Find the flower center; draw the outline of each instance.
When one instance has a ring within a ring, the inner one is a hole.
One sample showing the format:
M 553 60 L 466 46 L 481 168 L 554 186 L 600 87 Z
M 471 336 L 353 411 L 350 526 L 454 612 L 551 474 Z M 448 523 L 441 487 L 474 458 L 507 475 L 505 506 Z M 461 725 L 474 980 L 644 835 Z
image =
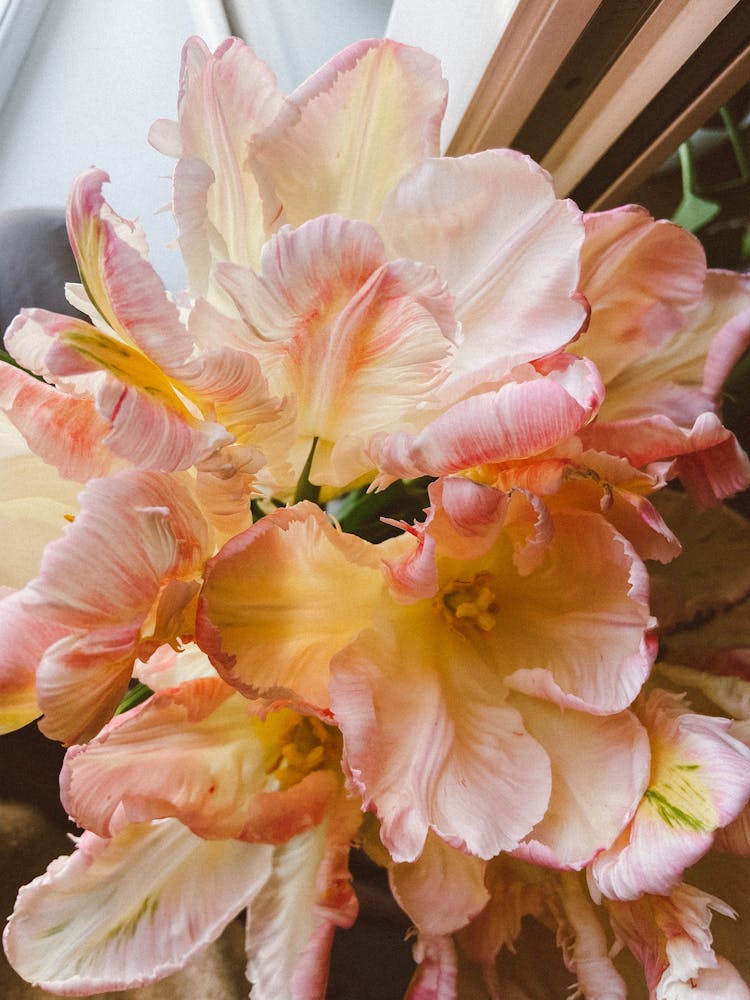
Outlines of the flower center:
M 280 753 L 267 772 L 278 781 L 280 790 L 287 789 L 298 783 L 309 773 L 326 768 L 337 769 L 340 764 L 342 745 L 339 731 L 322 723 L 317 717 L 298 717 L 299 721 L 285 732 L 280 743 Z
M 478 629 L 482 632 L 488 633 L 495 627 L 499 608 L 494 591 L 491 586 L 493 579 L 492 574 L 485 571 L 476 575 L 471 581 L 463 580 L 455 580 L 441 591 L 437 598 L 441 612 L 451 627 L 465 634 Z

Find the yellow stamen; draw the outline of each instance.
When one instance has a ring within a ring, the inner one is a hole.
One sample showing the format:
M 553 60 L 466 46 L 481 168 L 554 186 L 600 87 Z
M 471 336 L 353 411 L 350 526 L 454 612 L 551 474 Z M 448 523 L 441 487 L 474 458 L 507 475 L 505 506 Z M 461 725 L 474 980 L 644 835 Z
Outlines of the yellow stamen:
M 451 627 L 465 634 L 476 628 L 483 632 L 489 632 L 495 627 L 499 610 L 495 593 L 489 584 L 493 581 L 491 574 L 484 572 L 475 576 L 473 580 L 456 580 L 443 589 L 437 599 L 439 609 Z

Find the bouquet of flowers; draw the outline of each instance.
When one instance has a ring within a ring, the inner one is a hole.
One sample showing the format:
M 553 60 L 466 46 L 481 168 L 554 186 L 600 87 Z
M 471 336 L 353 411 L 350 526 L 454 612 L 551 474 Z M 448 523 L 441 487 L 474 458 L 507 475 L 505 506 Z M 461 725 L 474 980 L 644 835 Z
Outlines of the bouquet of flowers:
M 27 308 L 9 327 L 0 379 L 2 462 L 25 470 L 23 524 L 16 495 L 2 502 L 10 549 L 0 598 L 0 722 L 5 732 L 39 718 L 42 732 L 68 747 L 60 780 L 62 804 L 82 831 L 74 851 L 21 891 L 3 942 L 18 974 L 54 993 L 78 995 L 145 984 L 180 968 L 246 909 L 248 975 L 254 1000 L 323 1000 L 333 933 L 357 917 L 347 858 L 354 844 L 387 869 L 392 893 L 415 927 L 412 1000 L 505 996 L 497 959 L 517 946 L 525 916 L 553 930 L 580 997 L 626 998 L 621 949 L 642 965 L 643 996 L 750 997 L 739 971 L 712 947 L 711 917 L 736 915 L 717 893 L 709 851 L 741 866 L 750 851 L 750 528 L 721 502 L 750 482 L 750 462 L 720 416 L 722 384 L 750 341 L 750 280 L 741 274 L 708 271 L 696 238 L 634 206 L 588 215 L 555 195 L 550 177 L 525 155 L 498 149 L 452 159 L 438 155 L 446 86 L 432 56 L 388 40 L 353 44 L 286 98 L 250 48 L 233 38 L 213 52 L 194 38 L 184 46 L 177 121 L 157 121 L 150 142 L 175 160 L 172 203 L 190 288 L 171 296 L 148 262 L 143 232 L 104 201 L 105 173 L 93 168 L 75 181 L 68 205 L 68 231 L 82 280 L 67 295 L 91 322 Z

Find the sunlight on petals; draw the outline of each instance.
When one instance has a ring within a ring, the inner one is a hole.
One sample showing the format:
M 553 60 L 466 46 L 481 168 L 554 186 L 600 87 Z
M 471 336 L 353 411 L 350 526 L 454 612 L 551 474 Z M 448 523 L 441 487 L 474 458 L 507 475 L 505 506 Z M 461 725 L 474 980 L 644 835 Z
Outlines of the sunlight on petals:
M 512 151 L 491 150 L 468 156 L 425 161 L 390 194 L 377 225 L 391 253 L 433 264 L 456 298 L 456 317 L 462 323 L 463 341 L 453 364 L 454 380 L 464 389 L 504 374 L 516 365 L 554 352 L 575 337 L 586 320 L 586 308 L 575 295 L 579 274 L 578 254 L 584 237 L 580 213 L 572 202 L 556 199 L 549 175 L 528 158 Z
M 270 185 L 283 203 L 286 221 L 295 226 L 315 216 L 333 212 L 374 223 L 391 188 L 422 159 L 439 153 L 439 132 L 448 92 L 437 60 L 422 51 L 384 39 L 357 42 L 337 55 L 289 96 L 273 124 L 258 138 L 254 154 L 269 177 Z
M 162 119 L 153 125 L 148 136 L 152 145 L 167 155 L 180 158 L 174 178 L 174 210 L 180 233 L 179 244 L 188 266 L 192 294 L 205 295 L 209 287 L 209 270 L 212 257 L 254 266 L 269 225 L 280 209 L 276 198 L 262 202 L 255 174 L 247 166 L 248 146 L 257 134 L 274 120 L 283 100 L 272 72 L 241 39 L 227 39 L 212 54 L 201 38 L 193 37 L 186 42 L 182 54 L 177 122 Z M 195 171 L 196 165 L 208 183 L 196 185 L 185 169 Z

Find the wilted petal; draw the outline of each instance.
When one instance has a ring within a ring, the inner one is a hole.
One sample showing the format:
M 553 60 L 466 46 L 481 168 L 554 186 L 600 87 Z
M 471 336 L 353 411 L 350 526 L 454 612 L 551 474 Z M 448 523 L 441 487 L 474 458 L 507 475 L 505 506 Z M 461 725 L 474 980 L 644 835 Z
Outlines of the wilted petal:
M 719 899 L 682 882 L 667 896 L 645 895 L 631 902 L 607 901 L 611 926 L 619 940 L 625 943 L 643 967 L 647 986 L 657 1000 L 679 1000 L 692 994 L 693 984 L 699 984 L 704 970 L 716 970 L 720 965 L 712 947 L 711 920 L 713 911 L 726 916 L 735 916 L 734 911 Z M 739 1000 L 746 1000 L 750 993 L 734 973 L 734 969 L 727 962 L 723 968 L 732 991 L 713 995 Z
M 335 529 L 316 505 L 305 503 L 269 514 L 243 534 L 229 541 L 207 566 L 197 623 L 197 640 L 224 678 L 250 696 L 293 698 L 325 710 L 328 705 L 329 662 L 332 656 L 370 623 L 373 604 L 384 588 L 376 547 Z
M 668 894 L 685 870 L 709 849 L 716 829 L 727 824 L 740 812 L 750 795 L 750 751 L 728 733 L 730 721 L 693 713 L 675 696 L 657 689 L 652 692 L 641 711 L 651 741 L 652 763 L 649 784 L 629 830 L 608 850 L 601 852 L 592 863 L 592 875 L 601 891 L 610 898 L 633 899 L 644 893 Z
M 47 872 L 22 890 L 4 936 L 5 949 L 13 968 L 29 981 L 51 991 L 71 995 L 84 995 L 146 985 L 180 968 L 218 935 L 261 889 L 271 868 L 272 846 L 200 839 L 174 819 L 156 823 L 128 826 L 110 841 L 86 833 L 72 856 L 52 862 Z
M 333 212 L 371 222 L 377 218 L 387 194 L 405 174 L 427 156 L 438 155 L 439 131 L 447 96 L 438 61 L 426 53 L 388 40 L 359 41 L 338 54 L 290 95 L 273 124 L 259 137 L 255 154 L 284 207 L 286 221 L 295 226 L 311 218 Z
M 477 962 L 492 980 L 495 976 L 495 961 L 503 947 L 513 951 L 522 931 L 522 921 L 527 916 L 541 917 L 558 885 L 556 874 L 543 867 L 528 864 L 504 853 L 488 863 L 485 880 L 491 896 L 488 904 L 466 928 L 459 932 L 457 938 L 462 948 L 472 961 Z
M 697 512 L 686 496 L 668 489 L 655 498 L 656 505 L 683 543 L 683 552 L 670 565 L 652 568 L 651 601 L 653 610 L 659 621 L 662 631 L 669 632 L 679 626 L 706 620 L 715 612 L 738 603 L 750 593 L 750 523 L 727 506 Z
M 586 320 L 586 308 L 575 294 L 579 275 L 579 253 L 583 239 L 583 224 L 573 203 L 556 199 L 549 175 L 528 158 L 512 151 L 489 150 L 470 156 L 426 161 L 404 179 L 387 201 L 378 226 L 391 253 L 433 264 L 456 298 L 456 318 L 461 322 L 464 340 L 452 364 L 456 385 L 465 388 L 502 376 L 514 366 L 553 353 L 573 338 Z
M 650 752 L 646 731 L 630 711 L 603 717 L 567 710 L 535 700 L 516 696 L 509 701 L 522 713 L 527 730 L 547 750 L 552 768 L 552 792 L 546 816 L 531 832 L 516 853 L 518 857 L 551 867 L 580 869 L 603 849 L 610 846 L 634 814 L 649 780 Z
M 593 1000 L 627 1000 L 626 984 L 612 962 L 605 930 L 579 875 L 564 872 L 560 877 L 560 888 L 559 897 L 562 904 L 562 912 L 558 918 L 558 939 L 565 940 L 567 945 L 565 957 L 566 966 L 576 974 L 578 986 L 582 995 Z
M 650 393 L 659 374 L 656 352 L 685 327 L 701 295 L 706 271 L 704 251 L 696 238 L 679 227 L 663 220 L 655 222 L 646 210 L 633 204 L 609 211 L 589 214 L 585 218 L 586 237 L 583 245 L 580 289 L 591 304 L 591 316 L 588 328 L 572 347 L 575 352 L 594 361 L 608 385 L 627 366 L 644 358 L 643 376 L 638 380 L 640 391 Z M 607 406 L 617 407 L 617 389 L 612 385 L 613 399 L 607 398 Z M 684 366 L 685 354 L 681 349 L 678 360 Z M 695 341 L 681 344 L 695 350 Z

